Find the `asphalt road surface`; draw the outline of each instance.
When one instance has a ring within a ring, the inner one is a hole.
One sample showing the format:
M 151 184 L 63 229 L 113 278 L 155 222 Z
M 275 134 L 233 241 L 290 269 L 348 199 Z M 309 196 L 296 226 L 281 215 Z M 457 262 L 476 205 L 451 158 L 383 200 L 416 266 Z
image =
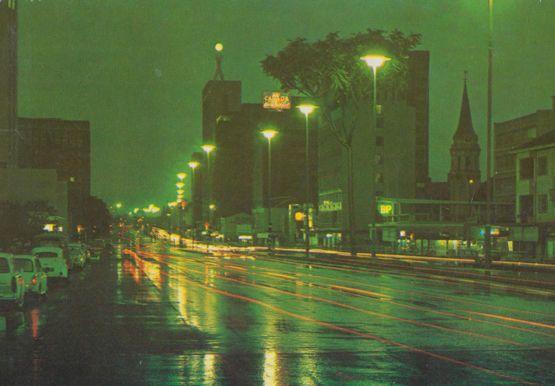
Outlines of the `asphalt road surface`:
M 155 245 L 145 245 L 126 257 L 115 256 L 89 265 L 84 271 L 72 274 L 70 284 L 53 287 L 46 302 L 30 302 L 23 311 L 5 310 L 0 313 L 0 384 L 61 384 L 90 385 L 94 384 L 291 385 L 444 384 L 555 384 L 555 293 L 550 275 L 522 279 L 521 285 L 491 282 L 478 270 L 476 276 L 457 277 L 455 268 L 428 272 L 409 267 L 397 268 L 318 258 L 309 259 L 260 254 L 254 256 L 229 253 L 208 255 Z M 546 287 L 537 284 L 545 280 Z

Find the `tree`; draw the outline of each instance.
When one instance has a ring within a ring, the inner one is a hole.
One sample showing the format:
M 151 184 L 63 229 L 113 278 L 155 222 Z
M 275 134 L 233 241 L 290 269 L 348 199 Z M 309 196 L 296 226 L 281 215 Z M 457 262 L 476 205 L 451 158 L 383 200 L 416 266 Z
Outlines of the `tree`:
M 78 220 L 79 224 L 84 226 L 87 236 L 93 238 L 98 236 L 103 237 L 108 236 L 110 231 L 110 226 L 113 220 L 111 215 L 105 202 L 98 198 L 93 196 L 86 198 L 83 208 L 82 214 Z
M 294 39 L 275 55 L 268 55 L 261 63 L 264 72 L 279 81 L 284 91 L 295 91 L 318 102 L 320 113 L 325 126 L 347 153 L 347 176 L 348 238 L 352 254 L 356 253 L 354 234 L 353 159 L 353 135 L 358 125 L 357 119 L 361 110 L 368 109 L 372 91 L 372 79 L 366 66 L 359 58 L 368 53 L 383 54 L 392 58 L 387 67 L 378 74 L 381 87 L 402 91 L 406 89 L 407 60 L 410 51 L 419 44 L 421 38 L 419 34 L 405 35 L 397 29 L 388 33 L 381 30 L 369 29 L 343 38 L 336 32 L 328 34 L 324 39 L 310 42 L 303 38 Z

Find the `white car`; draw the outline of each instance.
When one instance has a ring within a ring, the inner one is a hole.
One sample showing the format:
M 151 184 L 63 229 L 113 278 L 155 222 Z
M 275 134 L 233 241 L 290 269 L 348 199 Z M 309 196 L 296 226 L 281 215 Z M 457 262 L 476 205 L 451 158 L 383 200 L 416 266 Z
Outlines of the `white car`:
M 64 257 L 63 250 L 58 247 L 45 246 L 43 247 L 37 247 L 32 250 L 32 254 L 38 259 L 42 268 L 43 272 L 45 272 L 48 278 L 60 278 L 66 280 L 69 278 L 68 269 L 68 265 Z
M 14 255 L 13 261 L 14 261 L 15 268 L 22 276 L 25 282 L 26 288 L 26 292 L 41 296 L 45 296 L 47 292 L 47 275 L 43 272 L 39 259 L 32 255 Z
M 87 251 L 83 244 L 79 243 L 70 243 L 68 245 L 69 257 L 74 267 L 77 267 L 81 269 L 84 268 L 86 262 L 87 256 Z
M 7 302 L 20 306 L 24 305 L 25 289 L 25 283 L 23 277 L 16 271 L 13 260 L 13 255 L 5 253 L 0 253 L 0 301 Z

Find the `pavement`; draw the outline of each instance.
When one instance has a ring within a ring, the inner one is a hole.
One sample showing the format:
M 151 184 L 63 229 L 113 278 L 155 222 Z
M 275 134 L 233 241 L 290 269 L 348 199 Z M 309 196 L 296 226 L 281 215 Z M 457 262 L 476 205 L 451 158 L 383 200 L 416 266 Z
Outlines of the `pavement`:
M 216 251 L 211 254 L 187 251 L 158 244 L 148 244 L 91 265 L 71 277 L 70 284 L 54 287 L 45 302 L 31 303 L 22 311 L 1 311 L 0 319 L 0 384 L 62 384 L 275 385 L 460 384 L 555 384 L 555 307 L 553 290 L 530 285 L 528 276 L 518 285 L 490 281 L 477 270 L 479 277 L 459 277 L 448 270 L 432 273 L 413 269 L 419 265 L 400 268 L 325 258 L 306 260 L 291 255 Z M 551 284 L 552 278 L 544 273 L 536 281 Z

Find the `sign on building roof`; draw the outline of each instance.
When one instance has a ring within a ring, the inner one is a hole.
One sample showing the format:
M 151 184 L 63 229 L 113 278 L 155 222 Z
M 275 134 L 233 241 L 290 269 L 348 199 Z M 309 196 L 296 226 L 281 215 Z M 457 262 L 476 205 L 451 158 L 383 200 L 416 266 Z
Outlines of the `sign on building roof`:
M 289 109 L 291 108 L 291 103 L 289 95 L 284 93 L 278 92 L 263 92 L 263 108 L 266 109 L 276 110 L 279 111 Z

